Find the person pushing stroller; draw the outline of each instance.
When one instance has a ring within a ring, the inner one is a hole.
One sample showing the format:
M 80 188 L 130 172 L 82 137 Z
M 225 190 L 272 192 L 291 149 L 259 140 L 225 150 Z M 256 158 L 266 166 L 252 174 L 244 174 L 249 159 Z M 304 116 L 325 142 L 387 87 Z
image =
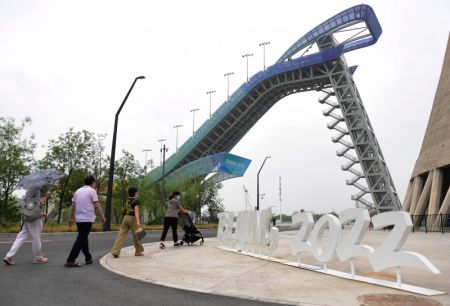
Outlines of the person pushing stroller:
M 178 241 L 177 227 L 178 223 L 178 214 L 179 212 L 183 213 L 187 213 L 187 210 L 180 204 L 180 200 L 181 194 L 179 191 L 174 191 L 170 197 L 168 202 L 166 203 L 167 207 L 164 220 L 164 226 L 160 241 L 159 247 L 162 249 L 166 248 L 164 243 L 169 227 L 173 228 L 172 229 L 172 234 L 175 247 L 181 245 Z

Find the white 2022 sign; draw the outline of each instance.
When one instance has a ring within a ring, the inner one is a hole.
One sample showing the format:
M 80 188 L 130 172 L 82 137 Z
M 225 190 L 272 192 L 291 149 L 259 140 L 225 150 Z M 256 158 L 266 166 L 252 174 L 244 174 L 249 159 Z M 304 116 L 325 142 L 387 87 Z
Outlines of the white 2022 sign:
M 393 267 L 401 267 L 406 266 L 424 269 L 436 274 L 441 272 L 424 256 L 414 252 L 400 251 L 412 228 L 412 222 L 409 214 L 401 211 L 381 213 L 372 217 L 373 229 L 383 228 L 387 226 L 393 226 L 392 230 L 383 242 L 375 249 L 368 245 L 360 244 L 370 224 L 370 217 L 367 209 L 353 208 L 341 212 L 338 218 L 330 214 L 323 215 L 314 225 L 312 213 L 304 212 L 292 216 L 292 223 L 296 225 L 300 224 L 300 228 L 290 246 L 292 254 L 298 256 L 302 253 L 309 252 L 320 262 L 326 264 L 337 256 L 340 261 L 351 260 L 356 257 L 367 256 L 373 269 L 377 272 Z M 275 251 L 278 245 L 278 229 L 270 226 L 272 214 L 270 209 L 261 211 L 244 211 L 237 213 L 220 213 L 219 218 L 218 238 L 223 240 L 234 241 L 236 250 L 244 250 L 250 248 L 266 248 L 270 252 Z M 326 247 L 322 246 L 323 233 L 328 228 L 331 235 Z M 346 235 L 342 236 L 342 224 L 353 222 L 353 226 Z

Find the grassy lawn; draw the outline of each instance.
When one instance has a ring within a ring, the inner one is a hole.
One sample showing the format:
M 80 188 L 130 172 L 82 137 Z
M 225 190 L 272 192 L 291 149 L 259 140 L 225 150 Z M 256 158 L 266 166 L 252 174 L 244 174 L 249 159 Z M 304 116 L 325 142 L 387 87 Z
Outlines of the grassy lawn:
M 44 224 L 43 233 L 68 232 L 76 232 L 77 230 L 76 224 L 70 227 L 66 224 Z M 20 229 L 20 224 L 14 224 L 7 226 L 0 226 L 0 233 L 18 233 Z M 217 224 L 194 224 L 199 229 L 213 229 L 217 228 Z M 162 225 L 143 225 L 144 230 L 162 230 Z M 94 223 L 92 228 L 92 232 L 101 232 L 103 227 L 102 224 Z M 117 231 L 121 225 L 111 224 L 111 231 Z

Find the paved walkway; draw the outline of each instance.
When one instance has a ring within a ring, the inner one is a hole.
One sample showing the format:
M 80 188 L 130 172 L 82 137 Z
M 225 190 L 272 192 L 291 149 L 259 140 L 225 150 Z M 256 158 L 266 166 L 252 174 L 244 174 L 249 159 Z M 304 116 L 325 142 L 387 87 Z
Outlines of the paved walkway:
M 172 247 L 170 243 L 166 243 L 166 249 L 160 250 L 157 243 L 145 243 L 145 257 L 135 257 L 133 248 L 124 248 L 119 258 L 113 258 L 109 253 L 101 259 L 101 264 L 106 268 L 118 274 L 148 282 L 181 289 L 288 304 L 307 305 L 361 305 L 357 298 L 363 295 L 380 294 L 398 294 L 411 296 L 411 293 L 374 285 L 339 278 L 311 271 L 296 268 L 218 249 L 221 244 L 216 238 L 208 238 L 202 247 L 197 244 L 193 246 Z M 416 269 L 402 268 L 402 279 L 405 283 L 450 293 L 450 266 L 449 262 L 450 246 L 450 234 L 424 233 L 415 233 L 410 235 L 402 250 L 414 251 L 423 254 L 443 273 L 436 275 Z M 373 273 L 367 258 L 356 259 L 356 272 L 360 275 L 372 276 L 393 281 L 397 278 L 394 269 L 378 273 Z M 280 232 L 280 243 L 274 257 L 295 260 L 289 253 L 289 244 L 296 232 Z M 369 231 L 362 242 L 377 247 L 389 232 L 378 231 Z M 329 263 L 328 268 L 343 271 L 349 271 L 349 263 L 335 260 Z M 445 305 L 450 305 L 450 298 L 447 294 L 430 298 Z M 302 261 L 314 265 L 318 263 L 312 256 L 302 255 Z

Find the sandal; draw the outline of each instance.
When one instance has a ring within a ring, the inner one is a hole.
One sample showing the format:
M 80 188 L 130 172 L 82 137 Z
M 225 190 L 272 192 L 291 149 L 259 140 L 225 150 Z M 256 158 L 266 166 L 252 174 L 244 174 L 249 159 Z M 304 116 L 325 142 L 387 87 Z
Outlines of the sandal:
M 164 243 L 162 241 L 159 245 L 160 249 L 164 249 L 165 247 Z

